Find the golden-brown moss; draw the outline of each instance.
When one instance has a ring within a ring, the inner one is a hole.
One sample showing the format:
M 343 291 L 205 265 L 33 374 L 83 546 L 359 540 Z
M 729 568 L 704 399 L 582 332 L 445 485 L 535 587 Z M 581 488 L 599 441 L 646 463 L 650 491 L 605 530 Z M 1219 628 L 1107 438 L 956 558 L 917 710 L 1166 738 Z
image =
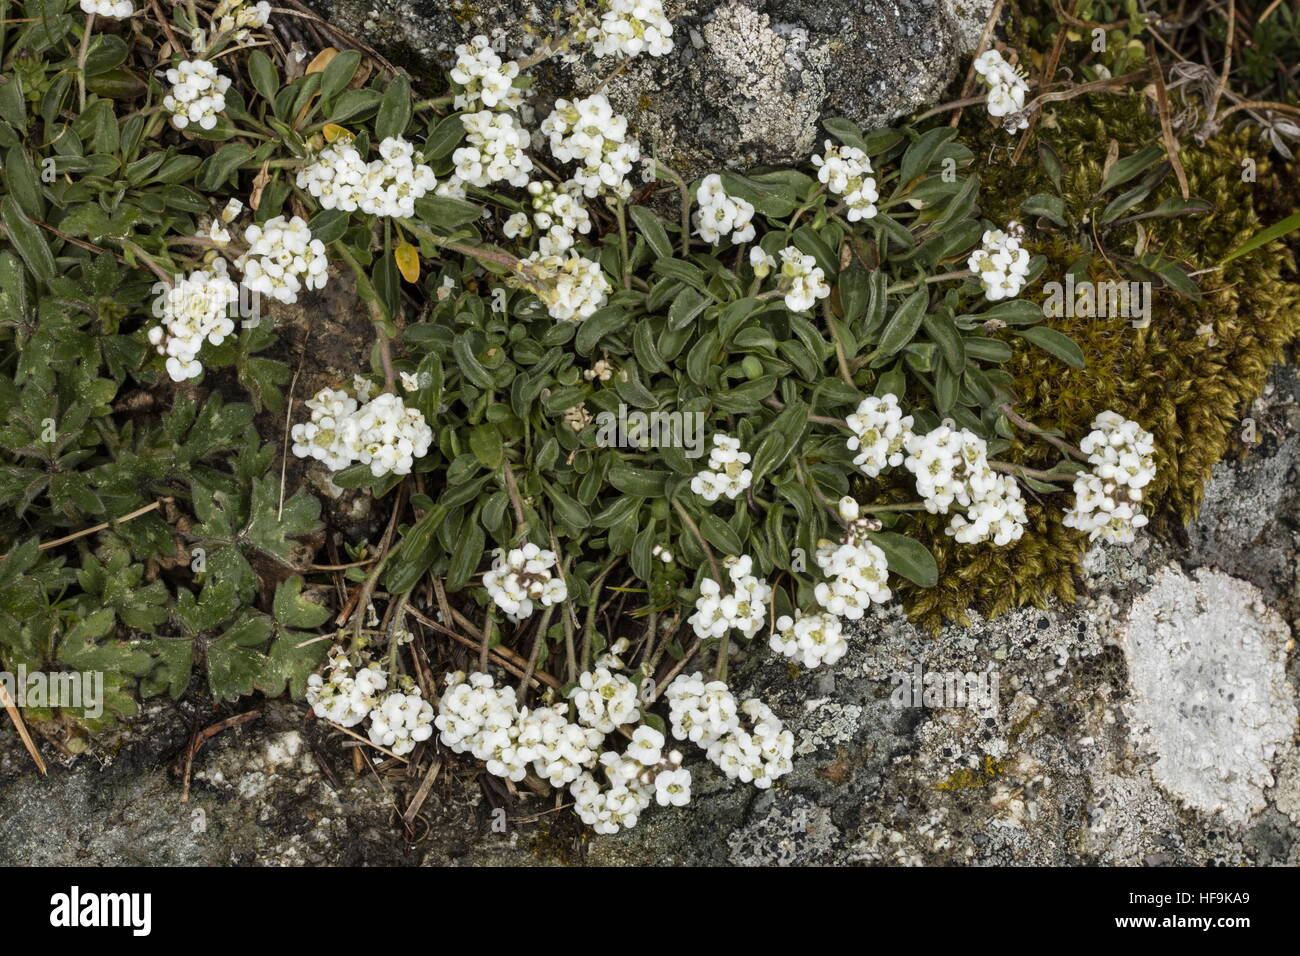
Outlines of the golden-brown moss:
M 1300 333 L 1300 293 L 1293 256 L 1278 242 L 1217 269 L 1221 257 L 1287 212 L 1288 194 L 1268 160 L 1245 133 L 1218 137 L 1203 148 L 1184 148 L 1181 157 L 1194 195 L 1213 205 L 1207 216 L 1144 221 L 1148 245 L 1200 271 L 1201 301 L 1156 289 L 1148 328 L 1134 329 L 1126 318 L 1053 318 L 1048 323 L 1073 338 L 1085 351 L 1087 366 L 1074 371 L 1039 350 L 1018 346 L 1009 368 L 1015 379 L 1021 414 L 1078 441 L 1098 411 L 1111 409 L 1138 421 L 1155 435 L 1159 471 L 1146 500 L 1153 531 L 1193 518 L 1211 468 L 1227 453 L 1244 407 L 1257 397 L 1271 368 Z M 1087 539 L 1059 524 L 1069 494 L 1029 505 L 1030 523 L 1022 540 L 1007 549 L 961 547 L 943 534 L 944 519 L 926 520 L 925 531 L 940 568 L 940 585 L 932 590 L 906 589 L 904 595 L 910 616 L 930 627 L 964 619 L 969 606 L 992 615 L 1026 603 L 1043 604 L 1051 595 L 1073 601 L 1077 570 Z M 1062 160 L 1067 208 L 1082 210 L 1097 189 L 1110 140 L 1118 141 L 1123 156 L 1159 139 L 1159 127 L 1140 92 L 1082 97 L 1050 106 L 1037 128 L 1036 139 L 1051 146 Z M 1024 217 L 1018 203 L 1031 194 L 1054 191 L 1032 149 L 1012 168 L 1005 133 L 993 130 L 980 111 L 967 111 L 960 130 L 980 162 L 983 215 L 999 225 Z M 1066 230 L 1031 231 L 1026 246 L 1049 259 L 1045 279 L 1060 278 L 1083 250 L 1079 235 Z M 1048 466 L 1058 457 L 1041 446 L 1019 444 L 1002 457 Z M 1108 248 L 1132 250 L 1139 228 L 1131 223 L 1104 236 Z M 1093 255 L 1092 280 L 1120 280 L 1103 255 Z M 1248 156 L 1256 161 L 1258 182 L 1242 182 L 1242 163 Z M 1169 176 L 1149 204 L 1175 194 L 1176 182 Z

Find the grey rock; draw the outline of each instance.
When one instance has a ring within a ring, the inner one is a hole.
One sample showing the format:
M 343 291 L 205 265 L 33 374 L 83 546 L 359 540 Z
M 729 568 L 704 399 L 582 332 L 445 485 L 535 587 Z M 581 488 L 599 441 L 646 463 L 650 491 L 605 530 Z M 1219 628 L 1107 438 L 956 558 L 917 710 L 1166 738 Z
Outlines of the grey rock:
M 538 69 L 534 106 L 542 116 L 555 98 L 589 94 L 602 87 L 616 110 L 627 115 L 644 148 L 691 177 L 719 168 L 804 161 L 819 143 L 818 120 L 826 116 L 846 116 L 871 130 L 938 100 L 955 77 L 961 56 L 974 48 L 991 8 L 991 0 L 830 0 L 666 0 L 665 8 L 674 25 L 674 51 L 660 59 L 641 54 L 622 67 L 617 60 L 581 55 L 549 60 Z M 476 34 L 486 34 L 503 55 L 521 56 L 560 32 L 554 14 L 571 8 L 554 0 L 489 0 L 446 3 L 427 0 L 311 0 L 332 23 L 372 45 L 416 74 L 432 65 L 450 66 L 455 45 Z

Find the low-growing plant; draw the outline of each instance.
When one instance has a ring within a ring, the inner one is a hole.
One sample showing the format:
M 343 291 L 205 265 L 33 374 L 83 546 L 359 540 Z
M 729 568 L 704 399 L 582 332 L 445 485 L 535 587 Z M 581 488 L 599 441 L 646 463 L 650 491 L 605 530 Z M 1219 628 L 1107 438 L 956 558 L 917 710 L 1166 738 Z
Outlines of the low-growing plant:
M 463 46 L 446 81 L 425 90 L 350 50 L 324 49 L 309 61 L 257 41 L 267 11 L 226 1 L 173 7 L 173 19 L 82 17 L 67 0 L 1 4 L 0 148 L 5 150 L 0 218 L 13 249 L 0 252 L 0 417 L 4 430 L 0 659 L 34 668 L 98 667 L 111 673 L 123 714 L 135 693 L 182 693 L 199 661 L 215 697 L 306 691 L 318 715 L 349 727 L 369 718 L 370 741 L 398 759 L 432 733 L 434 684 L 404 649 L 413 629 L 478 648 L 476 674 L 452 676 L 436 720 L 446 746 L 476 753 L 494 774 L 571 785 L 582 816 L 607 831 L 632 824 L 651 791 L 676 804 L 690 785 L 664 744 L 668 725 L 649 708 L 666 695 L 673 736 L 698 742 L 727 774 L 765 786 L 789 768 L 790 736 L 760 701 L 737 704 L 725 685 L 730 660 L 766 643 L 808 668 L 839 659 L 852 622 L 892 599 L 891 584 L 935 585 L 936 562 L 912 530 L 913 515 L 948 514 L 947 534 L 973 548 L 1006 546 L 1024 529 L 1023 485 L 1044 496 L 1075 483 L 1067 525 L 1124 541 L 1139 527 L 1152 440 L 1135 423 L 1101 413 L 1081 447 L 1016 415 L 1014 382 L 1003 366 L 1018 348 L 1036 348 L 1077 367 L 1084 355 L 1019 293 L 1042 272 L 1013 223 L 981 221 L 974 158 L 949 127 L 871 131 L 834 119 L 811 167 L 724 172 L 690 183 L 641 147 L 601 95 L 535 106 L 542 123 L 524 126 L 528 63 L 504 63 L 482 39 Z M 285 487 L 284 448 L 261 440 L 254 414 L 287 413 L 294 456 L 314 459 L 337 488 L 365 490 L 392 516 L 379 542 L 350 542 L 349 592 L 332 629 L 304 583 L 334 572 L 313 564 L 321 526 L 317 500 Z M 373 348 L 329 388 L 299 396 L 275 334 L 282 306 L 347 281 L 374 326 Z M 661 51 L 672 30 L 661 14 L 618 2 L 578 19 L 531 60 L 588 41 L 606 55 Z M 1017 434 L 1060 450 L 1060 464 L 1036 470 L 998 458 Z M 879 498 L 875 481 L 888 468 L 906 469 L 914 496 Z M 634 749 L 598 758 L 604 736 L 623 729 Z M 520 677 L 518 694 L 485 675 L 493 665 Z

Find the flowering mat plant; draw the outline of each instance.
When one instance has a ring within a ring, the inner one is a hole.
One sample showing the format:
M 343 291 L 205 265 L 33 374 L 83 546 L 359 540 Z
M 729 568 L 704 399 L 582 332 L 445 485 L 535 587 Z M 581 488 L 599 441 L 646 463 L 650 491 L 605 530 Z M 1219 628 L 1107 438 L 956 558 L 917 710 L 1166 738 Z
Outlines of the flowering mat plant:
M 1028 293 L 1050 264 L 1036 249 L 1044 231 L 1070 224 L 1062 200 L 1028 196 L 1021 221 L 984 215 L 976 155 L 945 118 L 881 131 L 829 118 L 821 146 L 802 168 L 717 171 L 692 179 L 649 151 L 601 92 L 546 103 L 531 93 L 532 71 L 547 58 L 664 56 L 678 39 L 658 0 L 613 0 L 574 15 L 528 56 L 512 61 L 480 35 L 457 47 L 448 73 L 416 81 L 361 49 L 286 45 L 269 4 L 226 0 L 134 7 L 131 0 L 0 0 L 0 145 L 3 161 L 0 268 L 0 662 L 7 668 L 103 671 L 110 703 L 102 717 L 6 705 L 16 725 L 49 725 L 72 751 L 152 695 L 207 691 L 216 700 L 291 693 L 381 761 L 407 762 L 421 742 L 478 760 L 487 773 L 561 799 L 600 834 L 634 826 L 650 805 L 686 805 L 697 754 L 741 785 L 767 788 L 792 768 L 793 735 L 761 699 L 736 699 L 728 667 L 782 658 L 803 671 L 836 664 L 882 606 L 940 583 L 934 536 L 980 553 L 1022 540 L 1033 503 L 1049 502 L 1055 525 L 1091 542 L 1130 542 L 1148 522 L 1144 491 L 1162 467 L 1150 426 L 1103 405 L 1086 410 L 1092 425 L 1065 434 L 1024 417 L 1010 362 L 1029 351 L 1065 370 L 1085 368 L 1086 354 Z M 354 364 L 306 394 L 280 331 L 340 288 L 370 329 Z M 970 76 L 982 124 L 1013 145 L 1034 120 L 1031 84 L 1010 50 L 987 34 Z M 1157 203 L 1160 150 L 1112 158 L 1101 191 L 1157 218 L 1203 215 L 1205 202 Z M 1190 268 L 1153 245 L 1128 265 L 1171 299 L 1199 296 Z M 357 536 L 309 488 L 333 501 L 372 501 L 384 519 Z

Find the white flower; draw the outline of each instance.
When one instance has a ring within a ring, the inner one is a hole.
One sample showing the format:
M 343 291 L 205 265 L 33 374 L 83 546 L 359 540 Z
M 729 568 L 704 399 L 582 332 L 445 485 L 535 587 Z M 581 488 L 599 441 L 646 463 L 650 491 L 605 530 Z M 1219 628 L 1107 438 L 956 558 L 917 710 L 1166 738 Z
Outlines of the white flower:
M 243 235 L 250 249 L 234 263 L 243 271 L 243 285 L 253 291 L 262 293 L 287 304 L 294 304 L 301 289 L 318 290 L 326 285 L 329 264 L 323 242 L 313 238 L 305 220 L 297 216 L 288 220 L 281 214 L 260 225 L 250 225 Z
M 785 305 L 792 311 L 798 312 L 810 310 L 817 301 L 830 295 L 830 287 L 826 284 L 823 270 L 817 266 L 814 257 L 801 252 L 791 245 L 780 252 L 781 262 L 780 287 L 784 294 Z
M 600 24 L 588 31 L 587 38 L 592 44 L 592 51 L 598 57 L 617 55 L 634 56 L 643 52 L 655 57 L 666 55 L 674 48 L 671 37 L 674 30 L 664 14 L 661 0 L 607 0 Z
M 1020 229 L 1017 223 L 1011 222 L 1006 232 L 999 230 L 987 230 L 983 235 L 981 248 L 972 253 L 968 260 L 968 268 L 977 274 L 987 299 L 994 301 L 1017 296 L 1026 282 L 1030 265 L 1030 254 L 1021 245 L 1018 235 Z
M 386 687 L 387 680 L 382 671 L 369 666 L 358 669 L 354 677 L 351 673 L 351 665 L 341 647 L 335 646 L 330 653 L 325 675 L 313 674 L 307 680 L 306 700 L 317 717 L 331 721 L 343 727 L 352 727 L 364 720 L 376 706 L 376 695 Z
M 456 47 L 457 61 L 448 76 L 461 87 L 454 100 L 454 107 L 456 111 L 474 110 L 481 106 L 489 109 L 514 110 L 522 106 L 524 98 L 522 90 L 512 85 L 520 70 L 515 61 L 505 62 L 492 50 L 487 36 L 477 35 L 467 43 Z
M 679 675 L 664 692 L 669 703 L 672 734 L 679 740 L 690 740 L 705 748 L 707 757 L 730 778 L 750 782 L 762 790 L 770 787 L 773 781 L 792 769 L 793 736 L 769 708 L 757 699 L 749 699 L 738 707 L 726 684 L 720 681 L 705 682 L 699 672 L 691 675 Z M 748 729 L 740 718 L 747 717 Z
M 591 228 L 591 220 L 588 212 L 581 202 L 582 186 L 575 181 L 565 182 L 558 188 L 551 182 L 532 181 L 527 187 L 533 212 L 531 218 L 524 212 L 516 212 L 505 222 L 504 231 L 508 237 L 527 237 L 533 234 L 534 228 L 540 232 L 539 251 L 543 257 L 562 255 L 575 245 L 574 233 L 587 234 Z
M 969 544 L 990 542 L 1001 548 L 1022 537 L 1028 518 L 1017 483 L 1010 476 L 998 475 L 992 487 L 970 505 L 965 515 L 954 514 L 945 532 L 959 542 Z
M 291 430 L 294 455 L 319 460 L 335 472 L 356 463 L 368 465 L 374 477 L 410 474 L 415 460 L 426 455 L 434 436 L 419 410 L 407 408 L 401 398 L 391 393 L 383 393 L 361 405 L 346 392 L 325 388 L 305 403 L 312 413 L 308 422 L 295 425 Z
M 547 607 L 562 602 L 569 596 L 563 576 L 558 573 L 558 559 L 556 553 L 529 542 L 520 547 L 507 550 L 499 548 L 493 551 L 494 559 L 492 568 L 484 574 L 483 583 L 493 601 L 514 621 L 521 621 L 533 614 L 535 602 Z
M 402 756 L 412 751 L 417 743 L 427 739 L 432 735 L 433 707 L 420 697 L 420 690 L 416 686 L 409 695 L 398 692 L 390 693 L 370 714 L 369 738 L 374 743 L 389 749 L 396 755 Z
M 843 196 L 847 209 L 846 218 L 851 221 L 873 218 L 877 213 L 875 202 L 879 198 L 876 181 L 871 175 L 873 171 L 867 155 L 860 148 L 844 145 L 836 145 L 830 140 L 825 140 L 823 155 L 813 155 L 812 162 L 818 169 L 818 177 L 831 193 Z
M 966 508 L 976 501 L 998 493 L 998 476 L 989 466 L 987 460 L 987 445 L 983 439 L 966 429 L 956 429 L 947 422 L 925 435 L 909 434 L 905 440 L 907 455 L 904 464 L 915 475 L 917 492 L 924 500 L 927 510 L 933 514 L 947 514 L 954 503 Z
M 989 88 L 987 99 L 987 111 L 992 117 L 1004 118 L 1004 127 L 1011 132 L 1027 128 L 1028 120 L 1022 115 L 1029 86 L 1020 70 L 1007 62 L 997 50 L 988 50 L 974 61 L 974 68 L 981 79 Z
M 116 19 L 123 19 L 128 18 L 135 12 L 131 0 L 80 0 L 80 9 L 87 14 Z
M 718 431 L 713 437 L 713 443 L 707 468 L 699 472 L 691 479 L 691 490 L 708 501 L 714 502 L 724 495 L 733 500 L 749 488 L 752 482 L 752 473 L 746 466 L 751 462 L 751 455 L 740 450 L 739 440 Z
M 551 707 L 534 708 L 523 715 L 518 741 L 534 754 L 533 770 L 554 787 L 566 786 L 578 778 L 584 769 L 595 765 L 603 736 L 599 731 L 568 721 L 565 716 L 568 708 L 561 703 Z
M 1093 420 L 1093 431 L 1079 443 L 1093 469 L 1078 475 L 1074 483 L 1075 503 L 1063 518 L 1063 524 L 1089 533 L 1090 540 L 1101 539 L 1117 543 L 1134 541 L 1134 532 L 1148 524 L 1148 519 L 1140 510 L 1144 489 L 1156 476 L 1154 437 L 1136 423 L 1110 411 L 1103 411 Z
M 966 429 L 956 429 L 946 422 L 933 431 L 921 436 L 909 434 L 904 441 L 908 454 L 904 464 L 916 477 L 916 486 L 929 512 L 947 514 L 954 505 L 967 509 L 965 515 L 954 514 L 946 532 L 962 543 L 992 542 L 1003 547 L 1022 536 L 1027 516 L 1018 486 L 1013 479 L 997 474 L 988 463 L 986 441 Z
M 464 146 L 457 148 L 451 156 L 455 165 L 455 177 L 460 183 L 472 185 L 482 188 L 503 181 L 518 187 L 526 186 L 534 165 L 526 151 L 530 144 L 530 136 L 514 115 L 485 109 L 477 112 L 462 114 L 461 120 L 467 134 Z
M 897 467 L 903 460 L 903 447 L 911 432 L 913 417 L 903 415 L 896 396 L 891 393 L 880 397 L 868 397 L 860 403 L 855 413 L 849 415 L 846 420 L 853 435 L 847 442 L 848 450 L 857 452 L 853 463 L 869 476 L 875 477 L 887 466 Z
M 418 376 L 404 371 L 399 373 L 400 381 L 404 390 L 408 392 L 418 391 L 420 387 Z
M 776 630 L 770 635 L 769 644 L 772 649 L 808 668 L 835 663 L 847 653 L 848 645 L 844 637 L 840 620 L 837 616 L 824 612 L 807 615 L 797 611 L 794 617 L 784 615 L 776 620 Z
M 439 741 L 457 753 L 471 752 L 475 758 L 486 762 L 488 772 L 518 782 L 526 775 L 529 763 L 536 759 L 536 751 L 528 742 L 537 735 L 527 730 L 524 717 L 517 705 L 514 687 L 495 687 L 492 676 L 482 673 L 465 674 L 458 672 L 446 676 L 447 689 L 440 700 L 438 716 L 432 721 L 440 732 Z
M 525 282 L 546 306 L 551 317 L 563 321 L 582 321 L 605 305 L 612 287 L 598 263 L 575 253 L 566 256 L 542 254 L 539 250 L 522 260 L 522 271 L 527 269 Z
M 746 638 L 752 638 L 765 622 L 767 605 L 773 591 L 766 581 L 751 574 L 752 560 L 746 556 L 739 557 L 729 556 L 724 560 L 732 590 L 725 594 L 720 583 L 705 577 L 701 582 L 695 613 L 687 619 L 699 638 L 719 638 L 733 628 L 741 631 Z
M 219 346 L 235 330 L 231 312 L 239 299 L 238 286 L 228 277 L 225 260 L 216 257 L 208 270 L 199 270 L 176 282 L 154 306 L 161 324 L 149 330 L 148 338 L 159 354 L 166 356 L 166 370 L 173 381 L 184 381 L 201 375 L 202 366 L 196 358 L 204 342 Z
M 746 200 L 728 195 L 724 189 L 720 174 L 710 174 L 702 180 L 696 194 L 697 209 L 695 215 L 696 234 L 714 246 L 728 240 L 736 245 L 753 239 L 756 233 L 753 223 L 754 207 Z
M 627 751 L 628 755 L 644 766 L 651 767 L 660 763 L 662 759 L 662 751 L 665 741 L 664 735 L 656 729 L 646 725 L 642 725 L 633 732 L 632 739 Z
M 819 542 L 815 560 L 826 579 L 815 586 L 814 595 L 819 605 L 836 617 L 860 620 L 872 603 L 883 604 L 893 597 L 888 585 L 888 564 L 884 552 L 870 540 L 852 533 L 845 540 L 838 543 L 825 540 Z M 819 639 L 834 646 L 834 634 L 824 631 Z M 788 641 L 783 635 L 779 649 L 774 642 L 773 647 L 783 651 Z M 817 625 L 804 625 L 809 629 Z M 810 630 L 809 639 L 814 640 Z
M 589 199 L 606 192 L 622 199 L 630 197 L 633 188 L 627 178 L 640 158 L 639 141 L 627 138 L 627 121 L 625 117 L 615 114 L 603 93 L 573 101 L 558 99 L 553 110 L 540 126 L 541 133 L 548 137 L 552 153 L 558 161 L 579 163 L 574 179 Z
M 765 279 L 777 265 L 776 259 L 764 251 L 761 247 L 756 246 L 750 249 L 749 258 L 750 264 L 756 278 Z
M 658 774 L 655 779 L 656 801 L 660 806 L 684 806 L 689 802 L 691 794 L 691 775 L 689 771 L 680 768 L 675 770 L 666 770 Z
M 379 145 L 380 158 L 367 164 L 350 140 L 341 140 L 320 150 L 311 164 L 299 171 L 296 178 L 297 187 L 305 189 L 326 209 L 357 210 L 379 216 L 411 218 L 415 215 L 415 202 L 434 189 L 438 183 L 430 166 L 415 163 L 414 147 L 400 137 L 387 137 Z
M 618 726 L 632 723 L 640 718 L 639 701 L 637 687 L 625 675 L 613 673 L 602 666 L 581 675 L 577 684 L 569 692 L 568 696 L 575 706 L 577 720 L 581 725 L 590 727 L 604 734 L 612 733 Z
M 166 71 L 166 78 L 172 86 L 163 99 L 163 107 L 172 114 L 171 122 L 178 129 L 184 129 L 192 123 L 205 130 L 215 129 L 218 114 L 225 109 L 225 94 L 232 80 L 218 72 L 216 67 L 209 60 L 182 60 L 177 66 Z

